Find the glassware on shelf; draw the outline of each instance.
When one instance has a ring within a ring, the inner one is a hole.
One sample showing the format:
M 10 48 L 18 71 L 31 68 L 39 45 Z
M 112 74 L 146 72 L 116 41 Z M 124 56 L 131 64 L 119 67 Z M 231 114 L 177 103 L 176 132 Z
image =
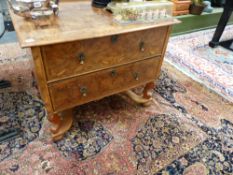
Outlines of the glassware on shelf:
M 124 24 L 131 23 L 144 23 L 155 22 L 159 22 L 167 20 L 172 19 L 172 15 L 173 3 L 168 1 L 162 0 L 156 0 L 158 1 L 154 1 L 134 2 L 112 2 L 108 4 L 107 9 L 111 11 L 112 11 L 115 20 L 120 23 Z

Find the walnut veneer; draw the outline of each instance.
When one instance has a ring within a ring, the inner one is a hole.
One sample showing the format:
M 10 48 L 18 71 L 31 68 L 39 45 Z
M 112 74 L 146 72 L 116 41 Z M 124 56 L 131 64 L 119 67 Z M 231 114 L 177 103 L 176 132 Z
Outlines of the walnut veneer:
M 108 36 L 95 39 L 90 39 L 66 43 L 58 44 L 42 47 L 42 54 L 48 80 L 51 81 L 59 79 L 91 72 L 110 67 L 113 65 L 119 65 L 128 63 L 143 59 L 161 55 L 163 50 L 164 43 L 168 30 L 167 26 L 154 29 L 129 33 L 118 35 Z
M 71 127 L 73 120 L 72 108 L 76 106 L 114 94 L 124 92 L 136 102 L 144 104 L 148 103 L 151 99 L 151 95 L 150 91 L 154 86 L 154 81 L 159 75 L 170 32 L 172 25 L 179 22 L 175 19 L 159 23 L 124 25 L 114 23 L 111 14 L 103 9 L 92 8 L 90 2 L 65 2 L 60 4 L 60 15 L 57 17 L 52 17 L 46 22 L 51 25 L 38 27 L 33 21 L 27 20 L 17 16 L 11 12 L 12 20 L 22 47 L 30 47 L 35 65 L 35 71 L 40 92 L 48 113 L 48 120 L 54 124 L 51 130 L 54 141 L 55 140 L 61 139 L 65 132 Z M 134 94 L 130 89 L 145 83 L 145 87 L 142 96 Z

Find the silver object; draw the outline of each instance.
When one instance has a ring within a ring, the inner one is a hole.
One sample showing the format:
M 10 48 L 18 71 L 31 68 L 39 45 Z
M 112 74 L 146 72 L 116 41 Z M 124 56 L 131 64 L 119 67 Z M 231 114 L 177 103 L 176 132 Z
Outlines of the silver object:
M 47 17 L 53 15 L 57 15 L 58 13 L 58 6 L 59 0 L 8 0 L 10 6 L 14 12 L 16 14 L 23 17 L 27 18 L 38 19 L 36 18 Z

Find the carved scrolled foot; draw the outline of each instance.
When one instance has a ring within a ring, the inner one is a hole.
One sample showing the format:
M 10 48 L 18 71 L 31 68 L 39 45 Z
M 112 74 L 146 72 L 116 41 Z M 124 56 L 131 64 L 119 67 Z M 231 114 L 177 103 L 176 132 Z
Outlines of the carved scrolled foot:
M 143 93 L 143 98 L 147 99 L 151 99 L 152 97 L 153 90 L 155 86 L 155 83 L 153 82 L 149 82 L 151 83 L 147 83 L 144 88 Z
M 51 131 L 53 140 L 56 141 L 62 139 L 62 138 L 64 135 L 64 133 L 70 129 L 72 125 L 73 121 L 73 111 L 71 110 L 66 110 L 61 113 L 61 115 L 55 114 L 53 116 L 50 121 L 53 125 L 50 130 Z
M 135 102 L 139 104 L 144 104 L 149 102 L 150 101 L 152 100 L 150 99 L 146 99 L 141 96 L 137 95 L 137 94 L 130 90 L 126 91 L 123 93 L 126 95 Z
M 144 106 L 148 106 L 151 105 L 152 101 L 154 104 L 155 102 L 156 104 L 155 99 L 152 98 L 153 92 L 154 86 L 155 88 L 155 83 L 153 82 L 149 82 L 151 83 L 147 83 L 144 88 L 143 93 L 143 98 L 147 99 L 151 99 L 150 100 L 149 102 L 144 104 Z
M 51 126 L 50 130 L 53 134 L 54 133 L 58 132 L 59 128 L 59 127 L 61 124 L 61 118 L 58 114 L 54 114 L 49 120 L 53 125 Z
M 152 96 L 152 92 L 150 91 L 152 91 L 154 87 L 154 83 L 152 81 L 151 83 L 147 83 L 143 91 L 143 95 L 142 96 L 138 95 L 132 91 L 130 90 L 129 90 L 123 93 L 126 95 L 135 102 L 139 104 L 141 104 L 145 106 L 151 105 L 149 104 L 153 101 Z
M 53 136 L 52 139 L 53 137 L 53 141 L 57 141 L 62 139 L 64 135 L 65 134 L 60 134 L 62 135 Z

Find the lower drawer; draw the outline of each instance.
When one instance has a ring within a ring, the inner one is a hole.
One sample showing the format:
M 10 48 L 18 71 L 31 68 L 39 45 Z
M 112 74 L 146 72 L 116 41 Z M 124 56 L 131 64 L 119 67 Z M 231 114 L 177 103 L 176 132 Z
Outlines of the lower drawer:
M 95 100 L 117 93 L 124 91 L 150 81 L 154 80 L 156 76 L 160 71 L 160 58 L 158 57 L 145 60 L 136 62 L 131 64 L 124 65 L 88 74 L 65 80 L 49 84 L 49 89 L 54 111 L 58 112 L 63 110 Z

